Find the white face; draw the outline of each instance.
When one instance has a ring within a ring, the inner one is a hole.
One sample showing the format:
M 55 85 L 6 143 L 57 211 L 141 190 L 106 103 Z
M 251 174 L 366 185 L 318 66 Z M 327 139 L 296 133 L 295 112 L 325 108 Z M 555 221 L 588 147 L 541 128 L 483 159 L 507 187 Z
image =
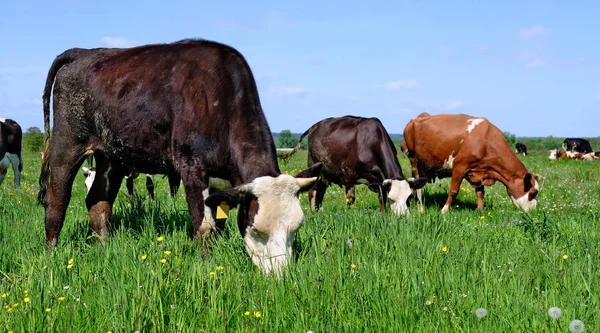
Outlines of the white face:
M 273 271 L 278 276 L 287 265 L 292 256 L 292 245 L 295 233 L 304 224 L 304 216 L 297 194 L 301 187 L 300 182 L 307 179 L 297 179 L 291 176 L 282 174 L 275 178 L 267 176 L 257 178 L 251 183 L 244 185 L 249 187 L 245 190 L 257 197 L 259 207 L 252 226 L 248 226 L 244 238 L 246 249 L 254 264 L 261 268 L 266 273 Z M 317 178 L 311 179 L 313 182 Z
M 531 209 L 535 208 L 537 204 L 537 199 L 535 198 L 531 200 L 529 200 L 529 193 L 527 193 L 520 198 L 516 198 L 512 196 L 510 196 L 514 204 L 525 212 L 527 212 Z M 538 180 L 535 180 L 534 188 L 539 191 L 539 185 L 537 181 Z
M 409 214 L 409 208 L 407 204 L 407 201 L 412 194 L 412 190 L 407 180 L 391 180 L 391 187 L 388 196 L 389 201 L 390 199 L 390 206 L 394 214 L 400 216 Z M 383 183 L 390 182 L 390 180 L 387 180 Z

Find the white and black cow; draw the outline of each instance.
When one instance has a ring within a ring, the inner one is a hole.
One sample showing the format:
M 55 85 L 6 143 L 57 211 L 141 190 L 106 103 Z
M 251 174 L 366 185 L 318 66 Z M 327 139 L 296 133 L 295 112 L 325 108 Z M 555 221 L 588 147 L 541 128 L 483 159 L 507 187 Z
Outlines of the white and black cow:
M 265 272 L 281 272 L 291 259 L 294 235 L 305 221 L 297 193 L 308 188 L 317 180 L 311 175 L 320 171 L 321 165 L 312 166 L 297 177 L 281 174 L 272 135 L 261 106 L 256 85 L 251 70 L 243 56 L 235 49 L 215 42 L 199 40 L 184 40 L 170 44 L 147 45 L 126 49 L 70 49 L 57 57 L 50 68 L 43 95 L 46 144 L 40 179 L 39 202 L 45 206 L 46 245 L 50 248 L 56 246 L 70 199 L 72 185 L 77 173 L 87 156 L 94 154 L 97 174 L 86 200 L 92 229 L 104 240 L 108 235 L 112 206 L 127 170 L 153 174 L 180 174 L 191 216 L 194 238 L 201 239 L 212 234 L 212 229 L 223 227 L 214 223 L 214 213 L 223 203 L 238 208 L 238 226 L 252 261 Z M 51 93 L 53 102 L 53 136 L 49 138 Z M 217 191 L 221 186 L 234 188 Z
M 22 130 L 19 124 L 13 120 L 0 118 L 0 186 L 3 182 L 5 177 L 8 172 L 8 168 L 12 166 L 15 180 L 15 185 L 18 189 L 20 186 L 20 179 L 23 166 L 21 154 L 22 142 Z
M 308 134 L 308 166 L 318 162 L 324 163 L 320 178 L 309 194 L 312 209 L 320 209 L 323 198 L 328 186 L 333 183 L 345 187 L 346 205 L 352 205 L 355 199 L 354 188 L 355 184 L 363 184 L 368 185 L 370 189 L 378 194 L 381 210 L 385 211 L 388 198 L 390 202 L 390 207 L 395 215 L 404 215 L 409 213 L 408 203 L 413 196 L 412 189 L 419 189 L 426 184 L 426 179 L 405 178 L 397 158 L 397 151 L 386 130 L 379 119 L 350 116 L 335 118 L 328 118 L 316 123 L 302 134 L 297 145 L 291 152 L 280 154 L 280 158 L 287 158 L 298 150 L 304 137 Z

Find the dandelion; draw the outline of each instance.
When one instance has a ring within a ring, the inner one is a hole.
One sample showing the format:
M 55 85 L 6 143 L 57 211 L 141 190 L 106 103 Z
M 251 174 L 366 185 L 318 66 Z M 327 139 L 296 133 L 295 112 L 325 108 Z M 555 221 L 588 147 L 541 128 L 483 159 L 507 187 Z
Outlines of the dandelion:
M 59 303 L 60 302 L 63 302 L 65 299 L 66 298 L 62 296 L 58 298 Z
M 143 261 L 147 259 L 148 256 L 149 255 L 145 254 L 141 256 L 141 260 L 143 260 Z
M 250 311 L 245 311 L 244 314 L 244 316 L 249 316 L 250 315 Z
M 568 259 L 568 255 L 564 254 L 566 255 L 562 255 L 564 256 L 562 257 L 564 260 Z
M 159 261 L 163 264 L 166 264 L 167 260 L 164 258 Z
M 485 220 L 485 216 L 483 214 L 480 218 L 483 220 L 484 218 Z
M 482 318 L 486 316 L 487 314 L 487 310 L 484 308 L 478 308 L 475 312 L 475 314 L 478 318 Z
M 171 251 L 167 251 L 169 250 L 165 251 L 164 252 L 165 256 L 169 256 L 171 253 Z
M 449 249 L 445 246 L 444 246 L 441 248 L 442 252 L 446 253 L 448 250 Z
M 164 236 L 160 235 L 162 236 L 157 237 L 157 241 L 160 242 L 162 242 L 164 240 Z
M 356 265 L 352 263 L 351 266 L 350 264 L 351 269 L 355 269 L 357 266 Z
M 254 313 L 254 317 L 256 318 L 260 318 L 261 317 L 261 313 L 257 311 L 255 312 Z
M 29 303 L 30 302 L 30 298 L 29 297 L 25 297 L 24 299 L 24 303 Z
M 217 271 L 221 271 L 225 268 L 222 266 L 218 266 L 216 267 Z
M 17 303 L 15 303 L 11 306 L 14 308 L 18 307 L 19 304 Z
M 74 264 L 69 264 L 65 267 L 68 269 L 72 269 L 73 265 Z
M 0 296 L 3 298 L 7 298 L 8 297 L 8 293 L 4 293 Z
M 557 319 L 561 317 L 562 313 L 561 309 L 558 307 L 552 307 L 548 310 L 548 314 L 551 318 L 556 319 Z
M 569 328 L 572 333 L 578 333 L 583 332 L 584 328 L 584 325 L 582 321 L 580 320 L 574 320 L 569 324 Z
M 69 258 L 68 264 L 71 265 L 74 263 L 74 259 L 72 257 L 70 260 Z

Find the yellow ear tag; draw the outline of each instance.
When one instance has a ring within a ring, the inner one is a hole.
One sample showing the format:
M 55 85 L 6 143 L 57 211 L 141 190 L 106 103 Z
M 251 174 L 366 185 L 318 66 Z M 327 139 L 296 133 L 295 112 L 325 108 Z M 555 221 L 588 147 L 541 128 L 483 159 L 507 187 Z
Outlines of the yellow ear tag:
M 228 218 L 229 210 L 229 206 L 224 202 L 223 202 L 217 207 L 216 218 L 219 219 L 224 219 Z

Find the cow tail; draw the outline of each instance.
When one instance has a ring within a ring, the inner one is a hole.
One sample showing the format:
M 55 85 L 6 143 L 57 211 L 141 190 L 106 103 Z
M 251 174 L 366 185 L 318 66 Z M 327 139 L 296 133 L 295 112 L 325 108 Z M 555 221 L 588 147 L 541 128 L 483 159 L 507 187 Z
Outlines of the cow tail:
M 47 190 L 47 186 L 50 175 L 49 163 L 50 151 L 50 100 L 53 84 L 56 76 L 61 67 L 74 61 L 81 55 L 89 50 L 74 48 L 66 51 L 57 57 L 52 64 L 49 70 L 43 94 L 44 133 L 44 146 L 41 170 L 39 181 L 40 188 L 38 194 L 38 204 L 42 204 Z
M 300 136 L 298 143 L 291 151 L 285 153 L 281 153 L 277 154 L 277 157 L 281 159 L 287 159 L 298 151 L 300 147 L 304 137 L 311 132 L 312 128 L 313 127 L 311 127 Z

